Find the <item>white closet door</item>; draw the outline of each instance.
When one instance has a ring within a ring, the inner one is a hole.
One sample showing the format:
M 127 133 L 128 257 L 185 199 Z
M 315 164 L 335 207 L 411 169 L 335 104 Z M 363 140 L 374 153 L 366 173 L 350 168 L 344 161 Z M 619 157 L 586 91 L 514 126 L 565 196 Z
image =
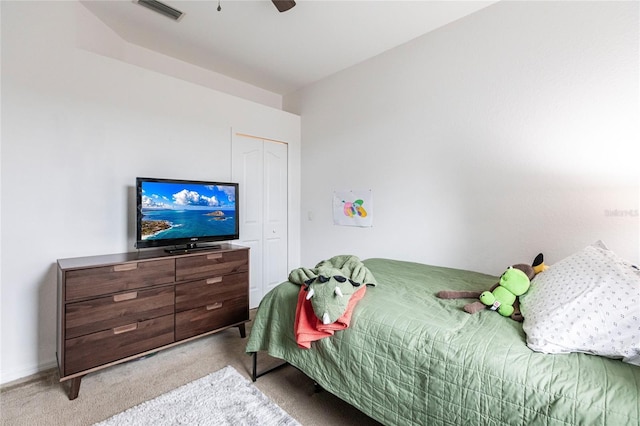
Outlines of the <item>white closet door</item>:
M 287 279 L 288 274 L 287 265 L 288 248 L 287 243 L 287 168 L 287 144 L 239 135 L 234 135 L 232 150 L 232 180 L 240 184 L 240 235 L 239 244 L 250 247 L 250 308 L 257 307 L 265 294 L 277 284 Z
M 263 259 L 264 280 L 263 287 L 265 294 L 288 277 L 287 263 L 287 212 L 288 208 L 287 197 L 287 144 L 265 141 L 264 146 L 264 181 L 265 185 L 264 194 L 264 242 L 263 246 L 264 252 Z

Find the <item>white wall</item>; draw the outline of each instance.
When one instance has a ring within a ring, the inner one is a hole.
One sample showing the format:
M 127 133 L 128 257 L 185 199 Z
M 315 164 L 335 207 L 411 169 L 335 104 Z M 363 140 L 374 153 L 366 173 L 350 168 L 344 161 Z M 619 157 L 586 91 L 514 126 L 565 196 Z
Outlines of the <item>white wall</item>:
M 639 2 L 516 2 L 504 1 L 464 18 L 402 46 L 335 75 L 284 99 L 285 109 L 301 114 L 303 126 L 302 173 L 302 261 L 306 266 L 342 252 L 365 257 L 386 257 L 470 269 L 498 275 L 510 264 L 529 261 L 542 251 L 549 265 L 601 238 L 616 253 L 634 262 L 640 262 L 639 172 L 637 151 L 639 139 Z M 373 228 L 334 227 L 330 210 L 333 190 L 373 189 Z
M 256 102 L 282 110 L 282 96 L 249 84 L 197 66 L 124 41 L 118 37 L 112 29 L 106 26 L 81 4 L 75 11 L 81 18 L 77 20 L 76 33 L 76 46 L 97 53 L 148 69 L 188 81 L 238 97 Z
M 55 365 L 56 259 L 133 250 L 135 176 L 230 180 L 231 176 L 231 132 L 236 131 L 289 142 L 291 188 L 289 261 L 291 268 L 299 266 L 299 195 L 300 117 L 92 52 L 76 47 L 78 31 L 87 32 L 86 20 L 91 18 L 80 4 L 75 2 L 22 2 L 2 1 L 2 147 L 1 170 L 2 193 L 1 230 L 1 383 L 7 382 Z

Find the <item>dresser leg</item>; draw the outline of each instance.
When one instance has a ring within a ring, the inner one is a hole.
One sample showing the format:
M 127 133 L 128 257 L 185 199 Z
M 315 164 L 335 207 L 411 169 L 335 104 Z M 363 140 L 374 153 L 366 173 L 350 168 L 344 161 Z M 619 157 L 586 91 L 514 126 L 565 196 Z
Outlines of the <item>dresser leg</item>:
M 68 397 L 69 395 L 69 400 L 73 400 L 77 398 L 78 397 L 81 381 L 83 376 L 79 376 L 72 379 L 71 378 L 69 392 Z
M 246 336 L 246 331 L 245 324 L 243 323 L 238 326 L 240 333 L 241 338 L 245 338 Z

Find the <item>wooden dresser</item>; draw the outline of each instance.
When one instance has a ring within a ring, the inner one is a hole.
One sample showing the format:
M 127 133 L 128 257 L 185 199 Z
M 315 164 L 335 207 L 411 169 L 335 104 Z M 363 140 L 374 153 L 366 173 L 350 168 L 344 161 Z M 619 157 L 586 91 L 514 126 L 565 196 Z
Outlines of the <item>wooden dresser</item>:
M 249 248 L 224 244 L 219 249 L 181 254 L 168 254 L 160 250 L 64 259 L 58 260 L 57 357 L 61 383 L 70 380 L 69 399 L 75 399 L 78 395 L 82 377 L 88 373 L 130 360 L 235 326 L 239 328 L 241 337 L 245 337 L 245 323 L 249 321 Z

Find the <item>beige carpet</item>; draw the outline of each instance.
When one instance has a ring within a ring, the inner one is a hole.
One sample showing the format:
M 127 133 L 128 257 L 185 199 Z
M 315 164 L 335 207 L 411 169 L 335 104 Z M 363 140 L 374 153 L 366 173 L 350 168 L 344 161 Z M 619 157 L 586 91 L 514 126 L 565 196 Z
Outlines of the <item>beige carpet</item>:
M 0 416 L 2 425 L 62 425 L 66 426 L 89 425 L 107 419 L 113 415 L 230 365 L 245 377 L 251 378 L 252 358 L 244 353 L 246 339 L 240 339 L 237 327 L 163 351 L 152 357 L 119 365 L 85 376 L 82 381 L 78 398 L 72 401 L 68 400 L 66 387 L 58 382 L 57 372 L 49 371 L 33 379 L 5 385 L 0 390 Z M 379 424 L 326 391 L 316 393 L 313 382 L 295 368 L 287 366 L 259 378 L 255 384 L 261 391 L 304 426 L 358 425 L 366 426 Z M 262 354 L 259 358 L 259 370 L 276 365 L 279 361 Z

